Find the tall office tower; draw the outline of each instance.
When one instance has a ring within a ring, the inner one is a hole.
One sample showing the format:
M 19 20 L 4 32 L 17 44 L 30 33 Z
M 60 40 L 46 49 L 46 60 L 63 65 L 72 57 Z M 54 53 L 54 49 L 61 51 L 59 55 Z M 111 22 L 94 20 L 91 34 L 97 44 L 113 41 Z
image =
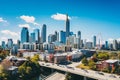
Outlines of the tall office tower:
M 84 45 L 82 38 L 80 44 L 81 42 L 81 48 L 85 47 L 84 46 Z
M 56 41 L 59 41 L 59 34 L 56 30 L 55 33 Z
M 39 29 L 34 29 L 35 37 L 35 42 L 38 43 L 40 42 L 40 34 Z
M 17 48 L 20 49 L 20 40 L 17 40 Z
M 62 31 L 60 31 L 60 42 L 65 44 L 66 42 L 66 32 Z
M 28 42 L 29 42 L 29 33 L 28 28 L 24 27 L 23 27 L 21 33 L 21 43 Z
M 93 36 L 93 46 L 95 49 L 96 45 L 96 36 Z
M 67 37 L 66 42 L 67 45 L 71 45 L 72 47 L 73 48 L 77 48 L 78 40 L 78 38 L 76 38 L 76 35 L 72 35 L 72 36 Z
M 56 40 L 56 36 L 53 34 L 49 34 L 48 39 L 48 41 L 49 43 L 57 41 Z
M 42 43 L 46 42 L 46 24 L 43 24 L 41 34 L 41 41 Z
M 7 46 L 8 44 L 8 49 L 12 49 L 13 45 L 13 40 L 12 39 L 8 39 L 8 41 Z
M 120 41 L 118 41 L 118 48 L 120 51 Z
M 6 47 L 5 41 L 2 41 L 2 49 L 5 49 Z
M 81 31 L 78 31 L 78 49 L 82 48 L 81 47 Z
M 108 41 L 105 41 L 105 49 L 109 49 L 109 46 Z
M 70 31 L 70 22 L 68 18 L 68 15 L 66 15 L 66 38 L 69 37 Z
M 30 38 L 30 42 L 35 43 L 35 33 L 33 33 L 35 32 L 31 33 Z
M 113 49 L 116 50 L 118 49 L 118 45 L 117 40 L 113 40 Z
M 12 55 L 17 55 L 18 51 L 18 49 L 17 45 L 14 44 L 12 49 L 11 52 Z
M 85 48 L 90 49 L 92 49 L 93 45 L 92 47 L 92 42 L 86 42 L 85 47 Z

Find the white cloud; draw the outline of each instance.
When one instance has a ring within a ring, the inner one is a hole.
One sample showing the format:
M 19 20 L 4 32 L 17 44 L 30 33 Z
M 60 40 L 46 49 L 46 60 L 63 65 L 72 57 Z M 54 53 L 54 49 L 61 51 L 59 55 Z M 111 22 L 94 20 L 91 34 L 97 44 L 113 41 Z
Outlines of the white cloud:
M 31 28 L 30 27 L 30 25 L 28 24 L 19 24 L 18 26 L 22 28 L 23 27 Z
M 56 13 L 58 14 L 54 14 L 50 17 L 56 20 L 66 20 L 66 14 Z M 71 19 L 69 16 L 67 17 L 70 19 Z
M 35 25 L 39 25 L 39 24 L 35 22 L 35 17 L 33 16 L 22 15 L 21 17 L 20 15 L 20 19 L 24 20 L 26 23 L 31 23 Z
M 2 30 L 1 33 L 5 35 L 14 36 L 19 36 L 18 33 L 10 31 L 11 30 Z
M 1 17 L 0 18 L 0 22 L 8 22 L 5 20 Z

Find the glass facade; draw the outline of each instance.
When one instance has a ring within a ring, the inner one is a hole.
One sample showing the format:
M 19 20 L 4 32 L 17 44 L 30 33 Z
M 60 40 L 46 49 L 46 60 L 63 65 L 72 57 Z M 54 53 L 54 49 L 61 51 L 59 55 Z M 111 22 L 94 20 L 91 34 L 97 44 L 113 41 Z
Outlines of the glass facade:
M 35 42 L 38 43 L 40 42 L 40 34 L 39 29 L 35 29 L 34 31 L 35 35 Z
M 42 43 L 46 42 L 46 26 L 47 25 L 43 24 L 41 34 L 41 39 Z
M 24 27 L 23 27 L 21 33 L 21 43 L 28 42 L 29 42 L 29 33 L 28 28 Z

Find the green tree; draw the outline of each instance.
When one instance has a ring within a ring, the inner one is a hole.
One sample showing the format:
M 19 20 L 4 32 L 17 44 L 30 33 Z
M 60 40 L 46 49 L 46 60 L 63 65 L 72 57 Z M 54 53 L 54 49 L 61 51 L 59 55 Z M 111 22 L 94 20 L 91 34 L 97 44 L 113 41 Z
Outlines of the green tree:
M 1 64 L 0 66 L 0 74 L 2 74 L 4 70 L 3 66 Z
M 89 60 L 88 63 L 89 68 L 95 70 L 96 69 L 96 65 L 94 61 L 93 60 Z
M 105 60 L 109 59 L 109 54 L 105 52 L 100 52 L 102 53 L 98 53 L 97 58 L 100 59 Z
M 23 78 L 21 79 L 28 80 L 30 78 L 34 77 L 40 74 L 40 66 L 38 62 L 36 61 L 29 60 L 25 62 L 18 68 L 19 75 Z
M 26 71 L 27 74 L 31 74 L 32 72 L 32 68 L 31 67 L 27 67 L 26 70 Z
M 25 74 L 25 67 L 24 66 L 20 66 L 18 69 L 18 73 L 20 73 L 20 76 L 24 76 Z
M 116 53 L 110 53 L 109 55 L 111 59 L 117 59 L 118 58 L 118 54 Z
M 85 56 L 82 60 L 82 62 L 86 67 L 88 65 L 88 61 L 86 57 Z
M 36 54 L 30 59 L 33 61 L 39 61 L 40 59 L 38 54 Z

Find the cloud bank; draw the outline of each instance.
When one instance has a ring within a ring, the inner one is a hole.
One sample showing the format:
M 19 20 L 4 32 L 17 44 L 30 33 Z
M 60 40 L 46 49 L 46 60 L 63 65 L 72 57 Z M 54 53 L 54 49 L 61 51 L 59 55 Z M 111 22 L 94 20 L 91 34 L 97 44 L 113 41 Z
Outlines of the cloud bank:
M 9 30 L 2 30 L 1 33 L 5 35 L 14 36 L 20 36 L 15 32 L 13 32 Z
M 1 17 L 0 18 L 0 22 L 8 22 L 5 20 Z
M 39 25 L 39 24 L 35 22 L 35 17 L 33 16 L 22 15 L 21 17 L 20 15 L 20 19 L 24 20 L 26 23 L 31 23 L 35 25 Z
M 56 13 L 58 14 L 54 14 L 50 17 L 53 18 L 55 20 L 66 20 L 66 14 Z M 70 19 L 72 18 L 68 16 L 69 20 Z

